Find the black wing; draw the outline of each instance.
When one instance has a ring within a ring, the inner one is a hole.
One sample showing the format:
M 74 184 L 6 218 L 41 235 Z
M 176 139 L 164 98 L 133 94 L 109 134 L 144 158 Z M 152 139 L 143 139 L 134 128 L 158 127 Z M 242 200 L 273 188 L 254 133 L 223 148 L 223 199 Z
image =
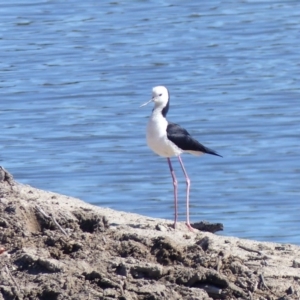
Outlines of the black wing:
M 188 131 L 183 128 L 182 128 L 177 124 L 169 122 L 167 128 L 167 135 L 168 139 L 181 149 L 187 151 L 198 151 L 200 152 L 218 156 L 223 157 L 213 150 L 206 147 L 193 138 L 192 138 L 188 132 Z

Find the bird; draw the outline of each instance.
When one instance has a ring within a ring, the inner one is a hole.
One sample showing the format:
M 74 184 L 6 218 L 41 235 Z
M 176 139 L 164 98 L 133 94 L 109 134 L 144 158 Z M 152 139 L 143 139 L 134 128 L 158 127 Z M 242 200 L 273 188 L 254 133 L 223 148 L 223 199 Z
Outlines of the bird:
M 146 138 L 148 147 L 156 154 L 167 159 L 173 183 L 174 195 L 174 204 L 175 212 L 173 228 L 175 229 L 178 217 L 178 202 L 177 193 L 178 185 L 174 170 L 170 158 L 174 156 L 178 158 L 180 164 L 186 180 L 186 225 L 190 231 L 194 231 L 190 223 L 189 212 L 189 200 L 190 186 L 191 182 L 185 169 L 181 156 L 182 153 L 189 153 L 198 156 L 204 154 L 208 154 L 221 157 L 223 157 L 215 151 L 201 144 L 189 134 L 187 130 L 183 128 L 179 125 L 168 121 L 166 117 L 170 107 L 170 94 L 168 90 L 165 86 L 157 86 L 152 89 L 152 98 L 148 101 L 139 107 L 142 107 L 154 101 L 154 107 L 151 115 L 149 118 L 146 130 Z

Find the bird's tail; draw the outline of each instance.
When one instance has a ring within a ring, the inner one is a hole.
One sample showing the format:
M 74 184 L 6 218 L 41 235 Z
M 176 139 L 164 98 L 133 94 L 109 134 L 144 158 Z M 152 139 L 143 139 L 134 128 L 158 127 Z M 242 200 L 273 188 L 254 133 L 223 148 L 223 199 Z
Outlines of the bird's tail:
M 215 151 L 209 148 L 205 147 L 205 153 L 217 156 L 222 157 L 223 157 L 223 156 L 219 154 Z

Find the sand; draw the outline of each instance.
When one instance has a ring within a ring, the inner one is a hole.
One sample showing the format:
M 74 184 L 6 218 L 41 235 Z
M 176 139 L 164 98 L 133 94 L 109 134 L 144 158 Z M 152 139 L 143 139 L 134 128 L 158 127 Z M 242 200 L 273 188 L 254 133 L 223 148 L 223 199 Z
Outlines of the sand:
M 300 299 L 300 247 L 295 245 L 270 243 L 223 236 L 197 230 L 190 232 L 183 223 L 179 223 L 175 231 L 171 226 L 171 221 L 146 217 L 91 205 L 77 199 L 24 185 L 16 182 L 8 172 L 1 168 L 0 173 L 0 300 L 19 299 L 143 299 L 261 299 Z

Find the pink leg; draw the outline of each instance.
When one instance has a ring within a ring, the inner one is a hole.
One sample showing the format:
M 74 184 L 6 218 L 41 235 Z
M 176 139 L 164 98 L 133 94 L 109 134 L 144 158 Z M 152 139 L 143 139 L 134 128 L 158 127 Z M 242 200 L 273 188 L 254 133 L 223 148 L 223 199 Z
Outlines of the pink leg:
M 189 215 L 189 196 L 190 184 L 190 180 L 184 167 L 182 160 L 180 156 L 178 156 L 179 161 L 181 165 L 183 171 L 186 178 L 187 189 L 186 196 L 186 208 L 187 220 L 186 224 L 189 230 L 192 231 L 194 230 L 190 224 Z
M 175 211 L 174 222 L 173 226 L 175 230 L 178 215 L 177 200 L 177 180 L 175 174 L 175 173 L 172 167 L 170 158 L 167 158 L 169 166 L 173 181 L 174 191 L 174 201 Z

